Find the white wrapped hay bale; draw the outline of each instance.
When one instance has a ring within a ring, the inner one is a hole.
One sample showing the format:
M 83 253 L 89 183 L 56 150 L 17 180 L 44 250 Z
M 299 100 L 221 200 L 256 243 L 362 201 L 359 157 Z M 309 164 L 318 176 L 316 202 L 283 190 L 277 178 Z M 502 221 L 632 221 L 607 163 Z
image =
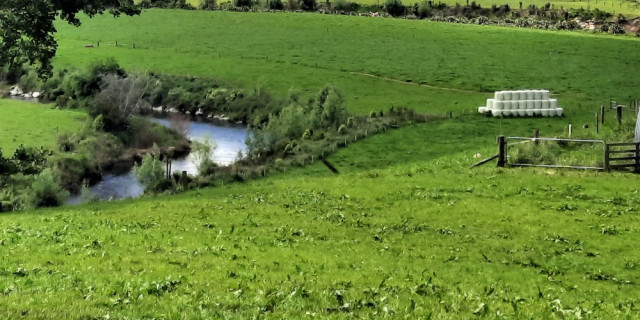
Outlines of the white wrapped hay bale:
M 551 109 L 538 109 L 540 110 L 540 114 L 544 117 L 549 117 L 550 115 Z
M 526 108 L 526 101 L 521 100 L 519 101 L 518 102 L 518 116 L 525 116 L 527 115 Z
M 534 107 L 535 105 L 534 109 L 543 109 L 542 106 L 542 100 L 534 100 Z
M 493 99 L 487 99 L 486 106 L 489 109 L 493 109 L 494 103 L 495 100 Z
M 504 101 L 495 101 L 493 105 L 492 111 L 493 110 L 503 110 L 504 108 Z
M 518 103 L 518 108 L 519 110 L 523 110 L 527 109 L 527 102 L 524 100 L 519 100 Z
M 534 90 L 527 90 L 526 92 L 527 98 L 525 99 L 529 100 L 533 100 L 535 99 L 535 95 L 533 91 Z
M 502 111 L 500 110 L 492 110 L 492 116 L 495 117 L 501 117 L 502 115 Z
M 503 92 L 501 91 L 496 91 L 494 95 L 495 102 L 496 101 L 502 101 L 503 99 Z
M 542 104 L 541 108 L 544 109 L 550 109 L 550 102 L 547 98 L 547 100 L 542 100 Z
M 482 107 L 482 106 L 478 108 L 478 112 L 482 114 L 484 114 L 490 112 L 490 108 L 484 107 Z
M 542 98 L 543 100 L 547 100 L 550 99 L 550 92 L 547 90 L 542 90 Z
M 556 116 L 561 117 L 563 114 L 563 108 L 558 108 L 554 109 L 556 110 Z
M 525 90 L 520 90 L 518 94 L 518 100 L 527 100 L 527 91 Z
M 503 91 L 502 93 L 502 97 L 503 99 L 501 100 L 506 101 L 511 100 L 511 92 L 509 91 Z
M 526 105 L 526 109 L 535 109 L 535 101 L 533 100 L 527 100 L 525 101 Z
M 534 90 L 534 94 L 535 100 L 540 100 L 544 99 L 542 97 L 542 91 L 540 90 Z
M 549 99 L 550 104 L 550 108 L 553 109 L 554 109 L 558 108 L 557 99 Z

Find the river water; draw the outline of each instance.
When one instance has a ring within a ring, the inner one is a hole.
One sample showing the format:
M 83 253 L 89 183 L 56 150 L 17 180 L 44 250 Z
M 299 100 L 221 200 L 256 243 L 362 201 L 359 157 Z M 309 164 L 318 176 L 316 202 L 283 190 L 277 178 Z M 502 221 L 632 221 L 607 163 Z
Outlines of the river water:
M 196 119 L 190 121 L 188 136 L 191 141 L 204 141 L 208 135 L 212 144 L 216 144 L 217 148 L 213 151 L 212 160 L 216 163 L 222 165 L 227 165 L 233 163 L 238 156 L 239 151 L 245 154 L 247 148 L 245 143 L 246 135 L 246 127 L 219 120 L 203 119 Z M 132 168 L 131 170 L 123 174 L 117 174 L 107 173 L 103 175 L 103 180 L 89 188 L 92 197 L 96 197 L 101 200 L 115 200 L 138 197 L 143 193 L 145 186 L 138 182 Z M 185 171 L 193 175 L 197 174 L 197 168 L 192 156 L 189 155 L 184 158 L 173 160 L 171 166 L 173 172 L 180 172 Z M 170 127 L 170 120 L 166 118 L 156 117 L 148 117 L 150 121 Z M 82 195 L 74 195 L 67 200 L 67 204 L 77 204 L 83 201 Z

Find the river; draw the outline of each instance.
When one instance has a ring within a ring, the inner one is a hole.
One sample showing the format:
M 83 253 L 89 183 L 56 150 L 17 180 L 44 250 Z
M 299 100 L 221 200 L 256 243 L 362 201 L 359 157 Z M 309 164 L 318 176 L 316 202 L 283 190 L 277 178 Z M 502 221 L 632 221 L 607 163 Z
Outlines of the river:
M 246 127 L 229 123 L 225 121 L 208 119 L 195 119 L 190 121 L 188 133 L 188 139 L 196 141 L 204 141 L 205 137 L 209 136 L 211 142 L 216 144 L 217 148 L 214 150 L 212 160 L 216 163 L 222 165 L 227 165 L 232 163 L 237 157 L 239 151 L 246 155 L 247 148 L 245 143 L 246 135 Z M 138 197 L 144 192 L 145 186 L 138 182 L 132 168 L 131 170 L 123 174 L 104 173 L 102 181 L 90 187 L 90 192 L 92 197 L 96 197 L 101 200 L 115 200 Z M 172 161 L 172 172 L 179 172 L 186 171 L 190 174 L 197 175 L 197 169 L 195 164 L 191 155 L 178 159 Z M 171 121 L 167 118 L 155 117 L 148 117 L 150 121 L 169 127 Z M 65 204 L 80 204 L 83 200 L 82 195 L 72 195 Z

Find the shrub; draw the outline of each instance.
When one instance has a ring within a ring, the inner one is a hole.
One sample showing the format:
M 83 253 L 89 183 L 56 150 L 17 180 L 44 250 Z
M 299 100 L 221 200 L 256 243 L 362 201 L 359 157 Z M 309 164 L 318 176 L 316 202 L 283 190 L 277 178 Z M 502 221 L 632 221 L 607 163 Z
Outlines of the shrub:
M 268 0 L 268 5 L 269 9 L 274 10 L 283 10 L 284 8 L 284 6 L 281 0 L 270 0 L 269 2 Z
M 336 0 L 333 4 L 333 9 L 339 11 L 354 12 L 359 10 L 360 6 L 359 4 L 355 2 L 351 2 L 344 0 Z
M 143 159 L 141 164 L 134 167 L 134 171 L 139 182 L 144 184 L 151 185 L 160 181 L 165 178 L 165 172 L 164 165 L 159 159 L 159 152 L 156 154 L 149 154 L 145 155 Z M 154 150 L 158 151 L 157 146 L 155 146 Z
M 240 8 L 245 7 L 251 8 L 252 6 L 252 0 L 234 0 L 234 2 L 235 6 Z
M 193 157 L 197 168 L 200 175 L 204 175 L 211 172 L 215 165 L 212 160 L 213 153 L 217 147 L 217 143 L 215 141 L 211 141 L 210 137 L 206 136 L 202 142 L 196 141 L 192 141 L 192 147 L 191 154 Z
M 387 0 L 384 7 L 385 11 L 390 14 L 390 15 L 395 17 L 404 15 L 406 10 L 405 6 L 403 5 L 401 0 Z
M 90 106 L 91 114 L 95 116 L 102 115 L 103 117 L 104 129 L 108 131 L 117 131 L 124 130 L 128 127 L 131 116 L 141 110 L 150 108 L 150 104 L 143 98 L 147 90 L 150 81 L 147 77 L 132 75 L 125 77 L 121 77 L 114 74 L 105 74 L 102 78 L 102 89 L 95 97 Z
M 305 11 L 312 11 L 316 10 L 317 4 L 316 0 L 302 0 L 301 3 L 301 9 Z
M 201 0 L 199 7 L 202 10 L 215 10 L 217 7 L 217 1 L 215 0 Z
M 35 178 L 31 185 L 26 192 L 26 205 L 33 208 L 42 207 L 49 207 L 58 206 L 64 203 L 70 194 L 57 183 L 57 178 L 54 172 L 50 169 L 46 169 L 39 173 Z

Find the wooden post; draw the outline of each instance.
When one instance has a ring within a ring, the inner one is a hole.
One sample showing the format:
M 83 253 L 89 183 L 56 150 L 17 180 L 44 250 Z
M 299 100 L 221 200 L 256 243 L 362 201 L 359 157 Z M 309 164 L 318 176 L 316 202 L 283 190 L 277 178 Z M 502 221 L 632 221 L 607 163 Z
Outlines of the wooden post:
M 539 145 L 539 141 L 536 139 L 540 137 L 539 131 L 538 129 L 534 129 L 533 131 L 533 135 L 534 141 L 533 139 L 534 145 Z
M 595 126 L 596 132 L 598 135 L 599 131 L 599 117 L 597 111 L 595 114 Z
M 635 146 L 635 154 L 634 158 L 635 162 L 634 172 L 639 174 L 640 170 L 640 143 L 636 141 Z
M 622 106 L 618 106 L 620 105 L 616 106 L 616 112 L 618 125 L 621 125 L 622 123 Z
M 601 105 L 600 111 L 601 119 L 601 124 L 604 124 L 605 122 L 605 110 L 604 105 Z
M 609 161 L 610 163 L 609 156 L 609 149 L 610 149 L 609 145 L 605 143 L 604 154 L 604 170 L 608 172 L 610 171 L 610 170 Z
M 498 159 L 497 166 L 500 167 L 504 167 L 506 162 L 505 147 L 506 145 L 505 138 L 503 135 L 499 135 L 501 136 L 498 136 L 498 143 L 499 147 L 498 152 Z
M 572 135 L 572 124 L 570 123 L 568 127 L 568 136 L 571 137 Z

